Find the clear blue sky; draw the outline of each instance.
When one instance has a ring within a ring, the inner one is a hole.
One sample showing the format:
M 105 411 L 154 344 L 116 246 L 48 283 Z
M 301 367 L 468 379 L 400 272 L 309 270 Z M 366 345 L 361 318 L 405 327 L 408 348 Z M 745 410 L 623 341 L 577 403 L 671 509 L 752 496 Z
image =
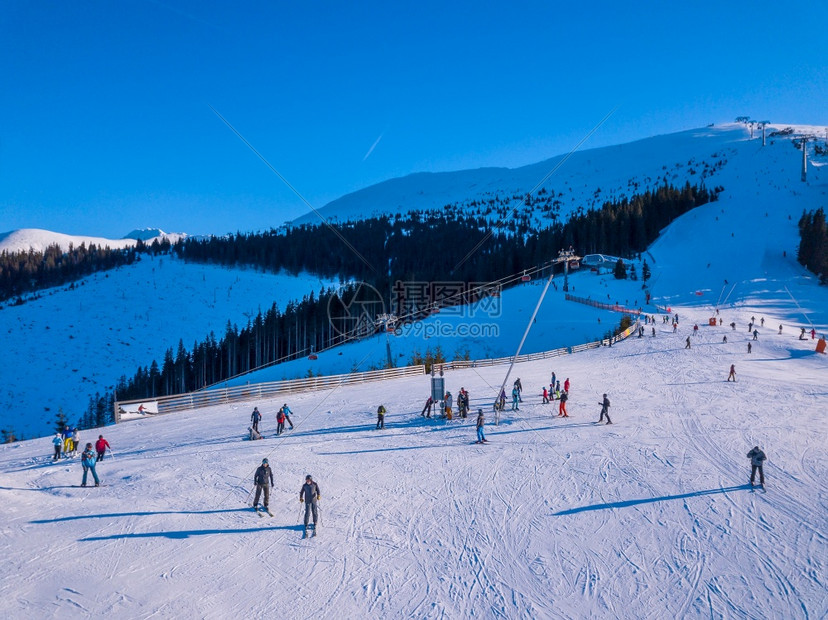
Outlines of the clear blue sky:
M 828 52 L 824 33 L 828 20 L 828 2 L 802 2 L 502 3 L 480 2 L 230 2 L 159 0 L 75 1 L 0 0 L 0 233 L 28 226 L 68 233 L 119 237 L 139 226 L 198 234 L 269 228 L 308 210 L 209 109 L 214 105 L 315 207 L 372 183 L 418 171 L 437 171 L 486 166 L 519 166 L 566 152 L 614 106 L 621 108 L 582 148 L 618 143 L 745 116 L 776 122 L 828 124 Z

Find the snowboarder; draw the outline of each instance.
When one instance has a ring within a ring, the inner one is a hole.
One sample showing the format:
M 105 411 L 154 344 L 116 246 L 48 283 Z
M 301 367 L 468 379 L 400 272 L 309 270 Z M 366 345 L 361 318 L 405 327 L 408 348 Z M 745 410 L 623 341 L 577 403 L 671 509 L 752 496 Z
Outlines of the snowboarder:
M 286 417 L 284 412 L 284 408 L 280 408 L 277 414 L 277 436 L 281 435 L 284 430 L 285 421 Z
M 52 441 L 54 448 L 54 455 L 53 460 L 56 461 L 60 459 L 61 455 L 61 449 L 63 444 L 63 440 L 60 432 L 56 432 L 56 434 Z
M 256 470 L 254 475 L 255 493 L 253 507 L 254 511 L 258 511 L 259 498 L 263 495 L 263 506 L 265 511 L 269 512 L 269 505 L 270 487 L 274 485 L 273 473 L 269 465 L 268 459 L 264 458 L 261 464 Z
M 376 430 L 384 429 L 384 419 L 386 411 L 384 405 L 379 405 L 377 412 L 377 419 Z
M 730 371 L 727 380 L 729 382 L 731 381 L 736 382 L 735 366 L 733 363 L 730 368 Z
M 429 396 L 425 403 L 425 405 L 422 411 L 421 416 L 429 418 L 431 417 L 431 413 L 434 402 L 433 397 Z
M 313 516 L 314 534 L 315 536 L 318 522 L 318 503 L 320 499 L 320 491 L 318 485 L 313 480 L 311 475 L 306 475 L 305 482 L 300 491 L 299 498 L 300 503 L 305 503 L 304 526 L 304 535 L 307 536 L 308 525 L 311 512 Z
M 801 340 L 805 340 L 806 338 L 806 330 L 803 326 L 801 329 L 801 332 L 799 338 Z
M 255 407 L 251 415 L 252 429 L 258 433 L 258 425 L 262 417 L 257 407 Z
M 549 396 L 548 389 L 544 386 L 542 396 L 542 400 L 543 404 L 548 404 L 549 402 Z
M 566 403 L 568 399 L 568 392 L 563 391 L 560 396 L 559 412 L 558 417 L 569 417 L 566 408 Z
M 752 350 L 752 344 L 753 343 L 749 342 L 747 344 L 747 350 L 748 354 L 750 354 Z
M 282 407 L 285 418 L 289 425 L 291 430 L 293 430 L 294 426 L 291 421 L 290 416 L 292 412 L 286 403 Z
M 606 424 L 612 424 L 608 411 L 610 406 L 610 402 L 608 398 L 606 392 L 603 396 L 603 401 L 600 403 L 602 407 L 598 423 L 602 422 L 605 416 L 607 420 Z
M 87 486 L 87 473 L 91 470 L 96 487 L 100 486 L 100 481 L 95 469 L 96 459 L 95 453 L 92 446 L 92 443 L 87 443 L 84 451 L 81 456 L 81 462 L 83 469 L 83 476 L 81 486 L 83 487 Z
M 522 402 L 521 394 L 522 390 L 522 384 L 520 378 L 517 378 L 515 382 L 514 383 L 514 387 L 517 391 L 518 398 L 519 402 Z
M 104 460 L 105 453 L 106 449 L 111 447 L 107 440 L 100 434 L 96 442 L 95 447 L 97 455 L 96 462 Z
M 760 484 L 764 490 L 764 482 L 763 463 L 766 459 L 765 453 L 756 445 L 746 456 L 751 459 L 751 470 L 750 485 L 753 486 L 757 469 L 760 477 Z
M 476 423 L 477 439 L 477 443 L 487 443 L 487 439 L 485 438 L 484 427 L 484 415 L 482 409 L 478 409 L 478 414 Z
M 262 439 L 262 435 L 255 429 L 251 427 L 248 427 L 248 433 L 249 431 L 248 439 L 251 440 L 255 440 Z
M 518 407 L 519 399 L 519 392 L 517 388 L 518 387 L 513 387 L 512 394 L 512 411 L 520 410 L 519 409 L 519 405 Z
M 686 344 L 685 349 L 690 349 L 691 347 L 691 341 L 689 335 L 686 339 Z

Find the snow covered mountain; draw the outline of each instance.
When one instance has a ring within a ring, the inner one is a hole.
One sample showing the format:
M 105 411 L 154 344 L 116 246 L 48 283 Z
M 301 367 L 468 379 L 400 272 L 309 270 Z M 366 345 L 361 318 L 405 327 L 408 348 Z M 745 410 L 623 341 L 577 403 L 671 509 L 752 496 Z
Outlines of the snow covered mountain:
M 824 143 L 825 128 L 820 126 L 779 124 L 766 127 L 767 135 L 782 132 L 767 139 L 767 146 L 761 149 L 761 131 L 754 129 L 750 140 L 750 128 L 742 124 L 724 124 L 649 138 L 621 145 L 579 151 L 515 169 L 491 168 L 435 173 L 418 173 L 386 181 L 343 196 L 323 206 L 318 212 L 325 218 L 339 221 L 412 211 L 442 211 L 446 205 L 458 205 L 463 211 L 505 202 L 512 217 L 525 214 L 540 225 L 548 223 L 550 212 L 561 219 L 578 210 L 601 206 L 603 202 L 628 197 L 668 182 L 676 186 L 703 181 L 710 187 L 722 185 L 728 190 L 740 191 L 732 185 L 746 167 L 753 167 L 756 159 L 772 153 L 784 162 L 788 175 L 773 177 L 784 184 L 798 182 L 801 158 L 791 147 L 792 141 L 803 135 L 820 137 Z M 545 211 L 538 202 L 539 184 L 545 179 L 543 186 L 551 203 Z M 317 214 L 309 213 L 297 219 L 296 224 L 320 222 Z M 523 205 L 523 198 L 534 188 L 533 205 Z M 815 164 L 824 165 L 824 157 Z
M 0 252 L 4 251 L 9 253 L 33 250 L 41 252 L 51 245 L 57 245 L 64 251 L 68 251 L 70 245 L 77 247 L 83 243 L 87 245 L 94 244 L 100 247 L 109 247 L 114 250 L 134 246 L 138 238 L 150 245 L 154 240 L 168 239 L 172 243 L 186 237 L 186 233 L 166 233 L 158 229 L 150 229 L 134 230 L 122 239 L 109 239 L 96 237 L 69 235 L 41 229 L 21 229 L 0 234 Z

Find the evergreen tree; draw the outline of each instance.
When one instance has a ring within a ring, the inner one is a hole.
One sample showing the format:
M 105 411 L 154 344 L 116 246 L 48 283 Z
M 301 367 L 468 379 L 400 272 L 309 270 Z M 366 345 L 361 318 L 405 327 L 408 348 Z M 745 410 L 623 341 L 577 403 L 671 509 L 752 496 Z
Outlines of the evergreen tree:
M 623 260 L 619 258 L 615 265 L 614 272 L 614 277 L 617 279 L 627 279 L 627 270 Z

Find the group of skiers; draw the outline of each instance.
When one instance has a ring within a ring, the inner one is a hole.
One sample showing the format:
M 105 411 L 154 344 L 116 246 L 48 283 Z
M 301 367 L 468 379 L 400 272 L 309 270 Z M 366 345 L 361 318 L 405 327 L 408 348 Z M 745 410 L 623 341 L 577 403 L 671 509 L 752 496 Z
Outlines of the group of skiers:
M 304 518 L 304 536 L 307 536 L 310 519 L 312 514 L 314 535 L 316 537 L 319 519 L 319 510 L 320 492 L 319 487 L 310 474 L 305 477 L 305 482 L 299 491 L 299 501 L 305 505 Z M 263 458 L 261 465 L 255 471 L 253 480 L 255 492 L 253 507 L 254 511 L 261 514 L 258 507 L 260 499 L 263 499 L 262 505 L 265 512 L 273 516 L 269 508 L 270 489 L 274 484 L 274 477 L 267 458 Z
M 289 425 L 292 431 L 294 426 L 290 417 L 292 413 L 286 402 L 277 412 L 276 416 L 277 428 L 276 432 L 277 436 L 281 435 L 284 431 L 286 421 Z M 257 406 L 254 406 L 254 410 L 251 414 L 251 421 L 252 425 L 248 428 L 248 440 L 254 440 L 262 439 L 264 437 L 259 430 L 259 424 L 263 417 Z
M 81 455 L 81 463 L 83 470 L 83 474 L 81 486 L 86 487 L 89 472 L 91 472 L 96 487 L 100 486 L 100 481 L 96 469 L 96 463 L 103 461 L 107 449 L 111 450 L 110 443 L 100 434 L 98 439 L 93 446 L 92 442 L 87 443 Z M 64 459 L 75 455 L 80 441 L 77 428 L 70 429 L 67 425 L 63 432 L 57 432 L 52 441 L 54 448 L 53 461 L 60 460 L 62 451 Z

